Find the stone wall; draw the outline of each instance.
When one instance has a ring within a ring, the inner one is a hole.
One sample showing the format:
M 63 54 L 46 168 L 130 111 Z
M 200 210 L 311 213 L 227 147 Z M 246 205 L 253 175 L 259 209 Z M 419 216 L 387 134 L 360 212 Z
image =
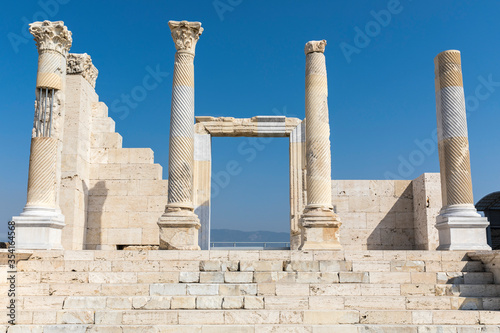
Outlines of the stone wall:
M 437 237 L 437 231 L 434 227 L 437 212 L 430 210 L 415 200 L 421 196 L 414 197 L 414 181 L 408 180 L 332 180 L 332 202 L 343 223 L 340 232 L 341 243 L 345 250 L 409 250 L 422 248 L 420 244 L 424 242 L 424 237 L 428 235 L 433 239 Z M 440 188 L 430 187 L 423 182 L 418 188 L 426 189 L 428 194 L 440 198 Z M 428 176 L 424 181 L 434 180 L 437 174 L 423 174 Z M 419 233 L 420 229 L 425 229 L 427 233 Z M 438 246 L 432 242 L 432 246 Z
M 65 122 L 65 132 L 62 168 L 61 197 L 61 209 L 66 218 L 66 226 L 63 233 L 63 246 L 67 249 L 114 249 L 123 245 L 158 245 L 159 239 L 158 219 L 164 211 L 167 200 L 167 180 L 162 179 L 162 166 L 154 163 L 154 152 L 148 148 L 122 148 L 122 136 L 115 132 L 115 123 L 108 115 L 107 105 L 99 101 L 92 86 L 80 75 L 69 75 L 67 96 L 68 110 Z M 439 174 L 425 174 L 413 180 L 332 180 L 332 202 L 343 223 L 340 233 L 342 246 L 347 250 L 392 250 L 435 249 L 438 243 L 435 219 L 441 205 L 441 198 Z

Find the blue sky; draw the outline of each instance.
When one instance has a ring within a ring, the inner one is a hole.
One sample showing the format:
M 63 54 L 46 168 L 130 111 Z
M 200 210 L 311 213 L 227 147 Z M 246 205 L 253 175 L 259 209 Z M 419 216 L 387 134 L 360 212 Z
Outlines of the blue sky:
M 205 30 L 197 45 L 195 62 L 196 115 L 247 117 L 275 114 L 304 118 L 304 45 L 308 40 L 326 39 L 328 43 L 325 54 L 328 72 L 332 154 L 332 177 L 338 179 L 414 179 L 424 172 L 439 172 L 435 130 L 436 126 L 433 58 L 440 52 L 451 48 L 462 51 L 463 75 L 469 115 L 468 122 L 475 201 L 493 191 L 500 190 L 499 154 L 500 48 L 498 41 L 500 3 L 493 1 L 393 1 L 284 1 L 217 0 L 213 1 L 104 1 L 44 0 L 6 2 L 0 14 L 0 64 L 2 96 L 0 106 L 4 116 L 0 126 L 0 146 L 3 162 L 0 167 L 0 219 L 5 221 L 20 213 L 25 203 L 37 60 L 35 43 L 27 32 L 27 23 L 44 19 L 64 21 L 73 34 L 73 46 L 70 52 L 90 54 L 100 72 L 96 88 L 101 100 L 108 104 L 118 132 L 124 136 L 124 147 L 152 147 L 156 162 L 162 164 L 167 175 L 169 119 L 173 62 L 175 50 L 167 24 L 170 19 L 200 21 Z M 278 138 L 262 144 L 252 160 L 238 153 L 238 145 L 251 143 L 248 138 L 235 139 L 215 138 L 213 142 L 213 174 L 223 170 L 231 160 L 237 161 L 242 169 L 213 199 L 213 227 L 246 230 L 288 231 L 288 140 Z M 122 94 L 130 94 L 150 71 L 162 71 L 157 88 L 147 92 L 147 96 L 128 105 L 122 101 Z

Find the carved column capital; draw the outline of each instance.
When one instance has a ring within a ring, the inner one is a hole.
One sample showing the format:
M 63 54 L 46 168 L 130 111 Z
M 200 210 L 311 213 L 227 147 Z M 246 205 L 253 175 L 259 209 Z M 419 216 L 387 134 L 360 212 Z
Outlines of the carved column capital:
M 68 30 L 63 21 L 57 21 L 53 22 L 49 21 L 44 21 L 42 22 L 35 22 L 30 24 L 29 32 L 34 36 L 39 54 L 44 51 L 51 50 L 58 52 L 65 56 L 67 56 L 69 50 L 72 44 L 72 33 Z
M 79 74 L 83 76 L 91 85 L 91 86 L 95 88 L 95 85 L 98 74 L 98 70 L 93 64 L 90 55 L 84 53 L 82 54 L 70 53 L 67 58 L 67 74 L 73 75 L 74 74 Z
M 203 31 L 203 29 L 200 22 L 176 21 L 169 21 L 168 23 L 171 30 L 171 34 L 175 44 L 176 49 L 178 52 L 182 52 L 189 53 L 195 55 L 195 50 L 196 44 L 199 38 Z
M 324 53 L 325 49 L 325 48 L 327 44 L 326 40 L 322 40 L 320 41 L 310 41 L 306 43 L 305 48 L 304 50 L 306 55 L 313 52 L 319 52 Z

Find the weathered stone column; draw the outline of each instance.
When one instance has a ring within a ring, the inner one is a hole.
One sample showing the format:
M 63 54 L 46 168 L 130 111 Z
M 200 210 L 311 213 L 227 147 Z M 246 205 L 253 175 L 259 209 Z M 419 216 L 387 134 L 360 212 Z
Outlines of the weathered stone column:
M 71 33 L 62 21 L 53 22 L 45 21 L 30 24 L 30 32 L 34 37 L 39 52 L 34 123 L 32 134 L 27 197 L 27 203 L 22 213 L 13 219 L 16 223 L 16 245 L 18 249 L 62 249 L 61 240 L 62 229 L 65 225 L 64 218 L 59 207 L 59 190 L 61 175 L 61 158 L 64 122 L 64 98 L 66 67 L 66 58 L 72 43 Z
M 339 229 L 341 223 L 338 217 L 333 211 L 331 192 L 331 163 L 330 142 L 329 138 L 330 132 L 327 99 L 328 94 L 326 69 L 324 53 L 326 41 L 309 41 L 305 46 L 306 62 L 306 92 L 305 97 L 306 119 L 307 199 L 307 205 L 304 210 L 301 220 L 302 231 L 301 250 L 320 249 L 341 249 L 339 238 Z
M 443 206 L 437 218 L 436 226 L 439 232 L 439 245 L 438 250 L 478 250 L 489 249 L 486 238 L 486 228 L 489 224 L 486 218 L 480 216 L 474 206 L 471 177 L 468 138 L 464 92 L 462 78 L 460 52 L 455 50 L 441 52 L 435 59 L 435 76 L 439 155 Z
M 160 230 L 160 248 L 176 250 L 199 250 L 198 239 L 199 220 L 194 212 L 193 199 L 194 135 L 194 66 L 195 46 L 203 30 L 200 22 L 174 21 L 168 21 L 171 32 L 177 51 L 175 57 L 171 109 L 169 155 L 168 202 L 165 212 L 158 222 Z

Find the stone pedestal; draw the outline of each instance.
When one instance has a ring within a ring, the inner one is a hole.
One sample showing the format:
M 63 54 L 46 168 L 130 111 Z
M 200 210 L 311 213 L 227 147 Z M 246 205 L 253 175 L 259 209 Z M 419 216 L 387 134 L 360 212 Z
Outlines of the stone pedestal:
M 322 249 L 341 249 L 339 238 L 340 219 L 333 211 L 331 200 L 331 158 L 329 137 L 330 133 L 327 98 L 328 94 L 326 67 L 324 53 L 326 41 L 309 41 L 305 46 L 306 62 L 306 92 L 305 97 L 306 119 L 306 148 L 307 170 L 307 204 L 301 218 L 302 233 L 300 250 Z
M 486 229 L 489 224 L 486 218 L 480 216 L 474 206 L 472 187 L 467 126 L 464 93 L 462 78 L 460 52 L 455 50 L 441 52 L 435 59 L 435 77 L 439 152 L 443 206 L 437 219 L 436 227 L 439 231 L 439 245 L 438 250 L 483 250 L 490 249 L 486 240 Z
M 32 135 L 28 184 L 27 203 L 21 215 L 13 218 L 16 223 L 16 249 L 62 249 L 61 240 L 62 229 L 65 225 L 63 216 L 59 207 L 59 190 L 61 175 L 61 159 L 64 117 L 64 95 L 66 68 L 66 59 L 72 43 L 71 33 L 61 21 L 55 22 L 45 21 L 30 24 L 30 32 L 36 41 L 39 55 L 38 64 L 35 114 Z
M 165 212 L 160 218 L 158 222 L 160 230 L 160 249 L 199 250 L 198 241 L 198 230 L 200 226 L 199 219 L 194 212 L 193 197 L 194 140 L 194 66 L 195 46 L 203 30 L 200 22 L 170 21 L 169 25 L 176 48 L 172 94 L 170 130 L 168 192 L 168 202 Z

